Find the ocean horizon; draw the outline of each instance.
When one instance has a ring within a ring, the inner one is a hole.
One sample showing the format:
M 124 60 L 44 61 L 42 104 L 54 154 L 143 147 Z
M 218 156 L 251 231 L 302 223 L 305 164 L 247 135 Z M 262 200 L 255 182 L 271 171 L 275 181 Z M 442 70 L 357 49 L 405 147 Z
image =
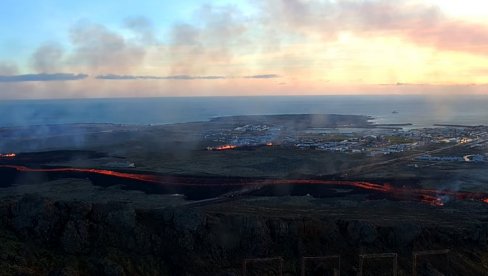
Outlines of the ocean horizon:
M 216 117 L 238 115 L 308 114 L 326 114 L 365 115 L 375 117 L 374 122 L 382 124 L 394 124 L 411 123 L 413 128 L 431 127 L 435 124 L 488 125 L 488 96 L 483 95 L 451 98 L 438 96 L 434 97 L 406 95 L 399 96 L 395 95 L 381 96 L 375 95 L 367 96 L 265 96 L 219 97 L 172 97 L 150 98 L 115 98 L 93 99 L 12 100 L 0 101 L 0 127 L 6 127 L 51 124 L 96 123 L 137 124 L 167 124 L 209 120 Z

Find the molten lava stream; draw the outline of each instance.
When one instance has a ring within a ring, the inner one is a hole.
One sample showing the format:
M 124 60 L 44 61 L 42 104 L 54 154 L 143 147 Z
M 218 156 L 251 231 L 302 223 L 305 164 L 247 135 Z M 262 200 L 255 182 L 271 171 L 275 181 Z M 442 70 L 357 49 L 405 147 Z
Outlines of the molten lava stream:
M 45 168 L 41 169 L 37 168 L 29 168 L 24 166 L 12 165 L 2 165 L 0 167 L 16 169 L 17 171 L 26 172 L 72 172 L 91 173 L 103 175 L 113 176 L 122 178 L 141 181 L 148 182 L 159 183 L 158 177 L 151 175 L 136 174 L 119 172 L 109 170 L 97 169 L 70 168 Z
M 133 180 L 165 185 L 204 187 L 217 187 L 232 186 L 241 187 L 253 185 L 266 186 L 291 185 L 313 185 L 336 186 L 342 186 L 355 188 L 383 193 L 397 199 L 404 200 L 415 200 L 435 206 L 444 206 L 443 197 L 449 197 L 458 200 L 470 200 L 488 203 L 488 193 L 479 193 L 458 191 L 442 190 L 424 189 L 404 187 L 397 187 L 387 184 L 382 184 L 360 181 L 319 180 L 307 179 L 275 179 L 259 180 L 247 182 L 228 182 L 222 183 L 220 179 L 216 182 L 202 183 L 202 179 L 197 178 L 179 177 L 172 177 L 166 178 L 154 175 L 127 173 L 101 169 L 81 168 L 29 168 L 24 166 L 14 165 L 0 165 L 0 168 L 11 168 L 23 172 L 73 172 L 90 173 L 111 176 Z
M 488 204 L 488 194 L 484 193 L 460 192 L 445 190 L 419 189 L 417 188 L 397 187 L 387 184 L 380 184 L 358 181 L 346 181 L 324 180 L 268 180 L 262 184 L 271 185 L 291 185 L 295 184 L 308 185 L 320 185 L 345 186 L 367 190 L 377 191 L 388 195 L 394 198 L 408 200 L 412 200 L 412 199 L 435 206 L 444 206 L 444 202 L 442 198 L 443 196 L 451 197 L 457 200 L 467 200 L 480 201 Z
M 219 146 L 215 148 L 216 151 L 220 151 L 229 150 L 237 148 L 237 146 L 235 145 L 222 145 L 224 146 Z

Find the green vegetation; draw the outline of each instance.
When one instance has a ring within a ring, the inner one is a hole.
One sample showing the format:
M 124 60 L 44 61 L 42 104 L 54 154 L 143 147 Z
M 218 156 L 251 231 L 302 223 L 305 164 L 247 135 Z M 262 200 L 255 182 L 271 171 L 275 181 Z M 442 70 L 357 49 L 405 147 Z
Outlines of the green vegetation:
M 385 136 L 384 139 L 389 142 L 387 143 L 394 144 L 404 144 L 413 143 L 414 141 L 413 139 L 405 137 L 400 136 L 396 136 L 390 135 L 392 136 Z

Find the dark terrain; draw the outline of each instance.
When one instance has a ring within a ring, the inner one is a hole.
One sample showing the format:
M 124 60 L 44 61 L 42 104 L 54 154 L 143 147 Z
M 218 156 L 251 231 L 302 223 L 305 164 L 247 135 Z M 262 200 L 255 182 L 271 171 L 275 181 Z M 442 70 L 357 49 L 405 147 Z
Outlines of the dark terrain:
M 488 275 L 488 204 L 483 202 L 488 191 L 475 183 L 486 183 L 486 164 L 419 168 L 408 166 L 410 158 L 383 165 L 385 158 L 295 149 L 283 146 L 257 147 L 226 151 L 208 151 L 202 137 L 209 129 L 214 131 L 247 123 L 244 117 L 226 117 L 209 122 L 161 126 L 90 125 L 48 127 L 29 136 L 29 129 L 2 129 L 2 152 L 16 152 L 16 157 L 0 157 L 0 275 L 241 275 L 245 262 L 248 275 L 279 275 L 280 259 L 263 262 L 252 260 L 257 258 L 283 258 L 283 275 L 301 275 L 302 269 L 309 275 L 332 275 L 339 266 L 335 259 L 309 259 L 304 263 L 302 257 L 340 256 L 340 275 L 356 275 L 363 255 L 363 275 L 392 275 L 392 258 L 369 259 L 368 254 L 395 253 L 398 259 L 398 275 L 411 275 L 414 252 L 436 250 L 447 254 L 417 257 L 417 275 Z M 303 123 L 311 118 L 301 114 L 287 127 L 369 127 L 368 117 L 322 117 L 315 115 L 316 122 Z M 453 179 L 469 179 L 449 195 L 446 191 L 452 187 L 444 184 Z M 265 121 L 292 120 L 287 116 L 265 118 L 251 116 L 249 120 Z M 362 164 L 374 162 L 381 165 L 358 169 Z M 113 173 L 122 173 L 136 178 L 120 177 Z M 434 200 L 442 196 L 442 206 Z M 21 166 L 35 171 L 20 171 Z M 133 161 L 137 167 L 128 166 Z
M 431 273 L 422 275 L 438 275 L 435 271 L 449 271 L 453 275 L 484 275 L 488 259 L 486 248 L 488 229 L 486 220 L 487 212 L 478 209 L 475 203 L 454 204 L 440 209 L 435 207 L 405 202 L 396 203 L 394 207 L 387 201 L 358 202 L 338 199 L 324 200 L 305 197 L 293 198 L 253 198 L 205 206 L 167 206 L 155 207 L 156 203 L 143 204 L 124 201 L 68 200 L 58 200 L 26 195 L 15 199 L 3 199 L 0 208 L 2 214 L 1 247 L 1 269 L 7 276 L 20 273 L 30 275 L 240 275 L 242 262 L 247 258 L 283 257 L 285 275 L 300 275 L 300 257 L 311 256 L 341 255 L 341 270 L 343 275 L 352 275 L 357 272 L 359 254 L 394 252 L 399 255 L 399 275 L 410 275 L 412 262 L 412 252 L 436 249 L 451 249 L 448 256 L 449 264 L 429 262 Z M 365 270 L 366 275 L 390 275 L 391 265 L 386 262 L 375 269 Z M 258 274 L 276 275 L 273 266 L 264 267 Z M 478 211 L 460 212 L 461 209 Z

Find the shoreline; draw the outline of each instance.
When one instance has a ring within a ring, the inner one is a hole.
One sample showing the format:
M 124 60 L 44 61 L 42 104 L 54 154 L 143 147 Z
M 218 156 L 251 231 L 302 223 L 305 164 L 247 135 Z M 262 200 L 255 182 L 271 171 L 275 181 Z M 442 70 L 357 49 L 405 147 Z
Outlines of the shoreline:
M 445 127 L 462 128 L 473 128 L 482 127 L 485 125 L 470 125 L 454 124 L 441 124 L 435 123 L 437 124 L 433 124 L 433 126 L 438 127 Z

